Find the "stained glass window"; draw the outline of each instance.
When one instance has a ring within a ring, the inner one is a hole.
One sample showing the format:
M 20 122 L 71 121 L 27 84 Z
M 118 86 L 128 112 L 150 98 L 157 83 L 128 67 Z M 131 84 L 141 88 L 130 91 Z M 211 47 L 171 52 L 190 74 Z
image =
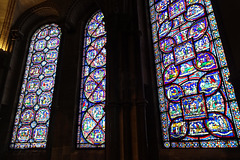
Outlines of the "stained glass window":
M 153 44 L 155 58 L 160 114 L 163 143 L 165 148 L 235 148 L 239 147 L 240 139 L 240 117 L 239 108 L 237 103 L 233 86 L 228 82 L 230 74 L 227 63 L 212 5 L 210 0 L 149 0 Z
M 85 30 L 84 48 L 83 53 L 82 71 L 81 82 L 80 95 L 79 116 L 78 125 L 77 144 L 77 148 L 101 148 L 105 147 L 105 114 L 104 110 L 105 104 L 106 72 L 106 50 L 105 46 L 107 41 L 105 28 L 105 24 L 103 20 L 104 16 L 102 12 L 98 12 L 94 14 L 87 24 Z
M 47 139 L 52 101 L 54 91 L 54 87 L 58 57 L 61 32 L 60 28 L 55 24 L 49 24 L 42 27 L 36 31 L 32 37 L 30 45 L 22 84 L 21 91 L 17 108 L 10 148 L 15 149 L 43 148 L 46 148 Z

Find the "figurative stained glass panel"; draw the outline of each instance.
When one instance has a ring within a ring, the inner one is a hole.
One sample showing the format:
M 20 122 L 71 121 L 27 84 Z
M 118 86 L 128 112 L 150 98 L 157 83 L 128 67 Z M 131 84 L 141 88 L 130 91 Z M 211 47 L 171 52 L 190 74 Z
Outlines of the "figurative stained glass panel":
M 83 53 L 82 72 L 80 94 L 79 116 L 78 123 L 77 148 L 101 148 L 105 147 L 105 114 L 104 109 L 105 105 L 106 71 L 106 50 L 105 46 L 107 41 L 105 28 L 105 24 L 103 20 L 104 16 L 102 12 L 98 12 L 94 14 L 87 24 L 85 30 L 84 50 Z
M 29 49 L 25 71 L 20 95 L 14 124 L 13 133 L 11 141 L 10 148 L 15 149 L 43 148 L 46 148 L 50 114 L 54 89 L 54 85 L 55 81 L 57 64 L 58 60 L 59 46 L 61 35 L 61 29 L 55 24 L 49 24 L 42 27 L 36 31 L 32 37 Z
M 240 139 L 240 117 L 239 108 L 237 103 L 233 86 L 228 81 L 230 75 L 225 55 L 213 9 L 210 0 L 149 0 L 152 31 L 156 68 L 158 92 L 163 143 L 165 148 L 235 148 L 239 147 Z

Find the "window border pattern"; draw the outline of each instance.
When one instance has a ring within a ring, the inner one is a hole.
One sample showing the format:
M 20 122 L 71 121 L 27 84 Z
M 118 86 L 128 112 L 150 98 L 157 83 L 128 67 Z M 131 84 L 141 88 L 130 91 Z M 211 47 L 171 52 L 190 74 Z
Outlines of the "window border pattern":
M 82 67 L 81 86 L 80 91 L 79 114 L 78 121 L 77 144 L 77 148 L 105 148 L 105 113 L 104 109 L 105 105 L 106 71 L 106 50 L 105 46 L 107 42 L 107 38 L 105 28 L 105 23 L 103 20 L 104 16 L 101 11 L 97 11 L 89 20 L 86 26 L 85 31 L 84 43 L 83 56 Z
M 19 149 L 42 148 L 46 148 L 47 144 L 47 139 L 49 127 L 50 119 L 50 115 L 52 103 L 58 58 L 61 34 L 61 30 L 58 25 L 53 23 L 51 24 L 47 24 L 43 26 L 36 30 L 31 39 L 23 80 L 16 113 L 13 129 L 12 138 L 10 144 L 10 149 Z
M 230 75 L 222 43 L 212 5 L 210 0 L 149 0 L 150 17 L 152 32 L 153 47 L 154 51 L 158 92 L 161 126 L 162 139 L 164 148 L 238 148 L 240 141 L 240 115 L 234 89 L 232 85 L 228 80 Z

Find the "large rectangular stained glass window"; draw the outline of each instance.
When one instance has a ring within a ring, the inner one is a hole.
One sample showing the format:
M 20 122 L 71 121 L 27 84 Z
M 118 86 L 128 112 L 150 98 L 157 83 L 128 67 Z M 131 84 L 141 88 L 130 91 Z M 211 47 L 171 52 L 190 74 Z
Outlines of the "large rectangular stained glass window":
M 240 130 L 240 117 L 239 108 L 237 103 L 233 86 L 228 81 L 230 75 L 224 51 L 212 5 L 210 0 L 149 0 L 150 12 L 150 17 L 152 29 L 152 36 L 155 59 L 160 113 L 162 140 L 165 148 L 235 148 L 239 147 Z

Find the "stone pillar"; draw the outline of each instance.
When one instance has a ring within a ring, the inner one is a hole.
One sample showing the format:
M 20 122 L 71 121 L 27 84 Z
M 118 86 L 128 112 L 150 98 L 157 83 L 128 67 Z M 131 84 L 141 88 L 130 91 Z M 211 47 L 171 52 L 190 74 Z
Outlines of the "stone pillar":
M 138 21 L 136 1 L 126 1 L 122 0 L 115 3 L 106 1 L 104 6 L 112 6 L 109 8 L 103 8 L 103 12 L 105 16 L 107 35 L 108 40 L 107 47 L 107 94 L 106 117 L 106 160 L 133 160 L 146 159 L 147 151 L 145 111 L 147 105 L 144 94 L 144 89 L 141 64 L 140 47 L 140 35 Z
M 10 57 L 11 57 L 10 53 L 2 50 L 0 50 L 0 103 L 0 125 L 1 129 L 0 136 L 0 142 L 5 142 L 8 133 L 7 130 L 9 124 L 8 115 L 11 113 L 9 109 L 9 106 L 7 105 L 2 104 L 2 100 L 6 78 L 9 69 L 9 65 Z M 0 148 L 0 155 L 2 155 L 4 150 L 5 145 L 1 145 Z

